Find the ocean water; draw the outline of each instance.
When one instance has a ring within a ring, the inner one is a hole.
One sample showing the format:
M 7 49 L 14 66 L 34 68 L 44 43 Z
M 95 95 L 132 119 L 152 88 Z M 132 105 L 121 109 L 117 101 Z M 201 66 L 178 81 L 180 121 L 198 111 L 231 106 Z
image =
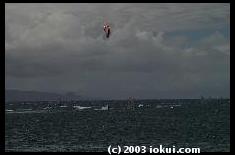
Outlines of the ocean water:
M 230 104 L 228 100 L 213 100 L 205 102 L 198 100 L 139 100 L 135 101 L 135 106 L 131 109 L 126 108 L 127 101 L 113 101 L 77 101 L 60 103 L 54 102 L 17 102 L 5 104 L 5 151 L 9 152 L 14 151 L 25 151 L 36 152 L 40 151 L 87 152 L 107 152 L 108 145 L 113 145 L 156 146 L 162 145 L 168 147 L 199 147 L 202 152 L 230 152 Z M 108 104 L 110 110 L 97 110 Z M 76 106 L 91 107 L 82 109 L 75 108 Z

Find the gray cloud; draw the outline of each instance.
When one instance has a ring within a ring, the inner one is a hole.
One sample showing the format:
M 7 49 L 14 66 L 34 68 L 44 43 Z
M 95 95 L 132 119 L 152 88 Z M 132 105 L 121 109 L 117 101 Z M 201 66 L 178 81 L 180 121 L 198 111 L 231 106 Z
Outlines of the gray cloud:
M 230 38 L 219 30 L 224 29 L 229 31 L 230 13 L 230 4 L 224 4 L 23 4 L 6 4 L 6 31 L 5 35 L 6 55 L 6 88 L 12 88 L 51 91 L 78 91 L 90 96 L 114 98 L 125 98 L 131 95 L 141 98 L 168 97 L 197 97 L 201 95 L 222 96 L 229 96 L 230 54 Z M 110 39 L 105 39 L 102 27 L 104 21 L 109 21 L 113 31 Z M 187 35 L 188 32 L 193 32 L 214 30 L 211 34 L 195 39 Z M 183 32 L 179 35 L 171 35 L 172 32 Z

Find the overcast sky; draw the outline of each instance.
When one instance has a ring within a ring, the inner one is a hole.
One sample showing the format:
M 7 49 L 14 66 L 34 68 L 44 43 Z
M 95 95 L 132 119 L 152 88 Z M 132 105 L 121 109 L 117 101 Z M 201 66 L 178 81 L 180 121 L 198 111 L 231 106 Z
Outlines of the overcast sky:
M 5 4 L 5 41 L 6 89 L 34 90 L 63 93 L 69 91 L 74 91 L 81 95 L 102 98 L 125 98 L 132 96 L 139 98 L 183 98 L 217 96 L 230 97 L 230 4 L 126 4 Z M 113 32 L 108 40 L 104 38 L 103 24 L 105 20 L 110 24 Z

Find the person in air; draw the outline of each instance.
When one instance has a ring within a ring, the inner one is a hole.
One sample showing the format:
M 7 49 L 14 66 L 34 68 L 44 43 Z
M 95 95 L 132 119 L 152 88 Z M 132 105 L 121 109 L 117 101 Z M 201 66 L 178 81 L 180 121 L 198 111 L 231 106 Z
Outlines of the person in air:
M 111 33 L 111 29 L 109 25 L 105 23 L 104 28 L 104 30 L 106 34 L 106 38 L 109 38 Z

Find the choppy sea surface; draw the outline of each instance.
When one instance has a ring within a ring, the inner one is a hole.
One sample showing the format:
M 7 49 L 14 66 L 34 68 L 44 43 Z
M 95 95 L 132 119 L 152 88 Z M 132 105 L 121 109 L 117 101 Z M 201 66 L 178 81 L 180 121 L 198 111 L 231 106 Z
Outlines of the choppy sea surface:
M 137 100 L 132 108 L 128 108 L 127 101 L 122 100 L 100 101 L 88 101 L 54 102 L 50 101 L 38 102 L 13 102 L 5 103 L 5 151 L 9 152 L 14 151 L 32 151 L 36 152 L 40 151 L 93 152 L 107 152 L 108 145 L 112 145 L 157 146 L 161 145 L 168 147 L 199 147 L 202 152 L 230 152 L 230 105 L 229 100 L 210 100 L 206 101 L 187 99 L 183 100 Z M 109 111 L 104 107 L 109 104 Z

